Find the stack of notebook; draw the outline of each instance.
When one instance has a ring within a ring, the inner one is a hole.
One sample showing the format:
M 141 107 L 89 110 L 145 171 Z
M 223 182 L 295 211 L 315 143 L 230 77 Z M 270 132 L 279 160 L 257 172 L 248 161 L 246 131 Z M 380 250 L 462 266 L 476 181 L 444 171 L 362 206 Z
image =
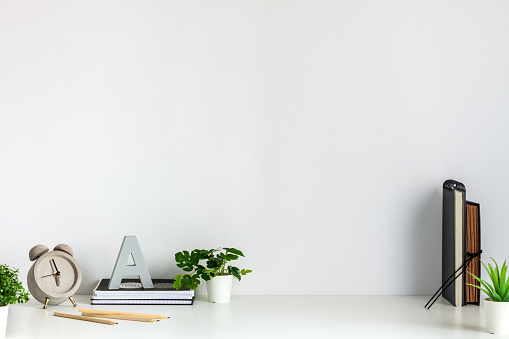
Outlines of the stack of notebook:
M 471 276 L 468 272 L 481 278 L 480 260 L 481 252 L 480 205 L 466 200 L 466 187 L 461 183 L 454 180 L 446 180 L 443 185 L 442 234 L 442 285 L 424 307 L 429 309 L 441 295 L 454 306 L 463 306 L 469 304 L 480 305 L 480 290 L 472 285 L 479 287 L 480 283 Z
M 481 276 L 480 261 L 481 246 L 480 219 L 480 204 L 466 200 L 466 188 L 462 183 L 452 180 L 446 180 L 443 185 L 442 265 L 443 297 L 455 306 L 462 306 L 468 304 L 480 305 L 480 294 L 478 289 L 465 283 L 473 284 L 478 286 L 481 285 L 466 272 L 470 272 L 479 277 Z
M 173 280 L 169 279 L 152 279 L 154 288 L 143 288 L 140 280 L 130 279 L 123 279 L 119 289 L 108 289 L 109 279 L 101 279 L 94 290 L 91 299 L 91 305 L 120 305 L 125 304 L 148 305 L 192 305 L 194 300 L 194 291 L 187 288 L 183 288 L 177 291 L 173 287 Z

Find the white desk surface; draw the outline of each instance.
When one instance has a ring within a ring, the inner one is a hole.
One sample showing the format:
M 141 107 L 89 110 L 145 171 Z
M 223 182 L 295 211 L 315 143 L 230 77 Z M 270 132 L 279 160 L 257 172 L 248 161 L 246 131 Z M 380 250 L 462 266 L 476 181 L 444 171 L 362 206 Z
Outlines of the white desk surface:
M 264 338 L 375 338 L 434 338 L 494 338 L 486 330 L 483 306 L 452 307 L 440 298 L 430 310 L 423 308 L 429 297 L 419 296 L 232 296 L 231 303 L 219 304 L 208 303 L 205 296 L 198 296 L 193 306 L 162 306 L 90 305 L 89 296 L 74 296 L 79 307 L 75 308 L 67 301 L 59 306 L 49 306 L 47 310 L 42 309 L 42 305 L 33 299 L 27 303 L 10 306 L 6 338 L 143 338 L 219 338 L 223 339 Z M 118 320 L 119 325 L 106 325 L 55 317 L 52 312 L 79 314 L 78 308 L 88 308 L 167 315 L 171 318 L 154 323 L 133 322 Z

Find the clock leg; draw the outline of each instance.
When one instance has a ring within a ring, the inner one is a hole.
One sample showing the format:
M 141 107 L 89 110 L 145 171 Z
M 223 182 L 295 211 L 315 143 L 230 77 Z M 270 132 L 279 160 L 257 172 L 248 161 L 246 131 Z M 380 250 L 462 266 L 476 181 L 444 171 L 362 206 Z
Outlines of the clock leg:
M 69 299 L 75 308 L 76 306 L 77 308 L 77 305 L 74 300 L 72 296 L 70 297 L 69 298 Z
M 47 296 L 43 306 L 43 309 L 47 309 L 48 303 L 50 299 L 49 299 Z

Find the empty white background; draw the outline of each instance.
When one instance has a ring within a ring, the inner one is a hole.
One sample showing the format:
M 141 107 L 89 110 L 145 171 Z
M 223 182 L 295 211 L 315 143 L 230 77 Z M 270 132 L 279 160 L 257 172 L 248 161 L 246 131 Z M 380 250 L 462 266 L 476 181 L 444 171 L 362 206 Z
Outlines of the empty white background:
M 90 293 L 97 280 L 110 276 L 124 235 L 136 235 L 153 278 L 170 278 L 181 272 L 175 267 L 174 253 L 186 249 L 232 246 L 243 250 L 247 257 L 237 264 L 255 272 L 233 287 L 236 294 L 375 294 L 395 295 L 432 294 L 441 282 L 441 186 L 445 179 L 455 179 L 467 185 L 467 199 L 481 203 L 483 257 L 509 258 L 507 212 L 509 184 L 509 1 L 268 1 L 101 1 L 0 1 L 0 262 L 20 268 L 24 283 L 30 264 L 27 251 L 39 242 L 51 247 L 63 242 L 72 246 L 84 276 L 79 293 Z

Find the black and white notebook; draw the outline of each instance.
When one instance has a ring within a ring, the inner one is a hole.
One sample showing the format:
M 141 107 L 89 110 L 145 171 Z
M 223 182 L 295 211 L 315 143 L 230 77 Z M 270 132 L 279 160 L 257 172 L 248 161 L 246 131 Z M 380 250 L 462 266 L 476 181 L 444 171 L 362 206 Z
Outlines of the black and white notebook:
M 184 287 L 179 290 L 174 290 L 173 285 L 174 279 L 152 279 L 154 288 L 143 288 L 139 279 L 123 279 L 119 289 L 108 289 L 109 279 L 102 279 L 95 288 L 92 295 L 92 300 L 99 299 L 190 299 L 194 298 L 194 291 Z

